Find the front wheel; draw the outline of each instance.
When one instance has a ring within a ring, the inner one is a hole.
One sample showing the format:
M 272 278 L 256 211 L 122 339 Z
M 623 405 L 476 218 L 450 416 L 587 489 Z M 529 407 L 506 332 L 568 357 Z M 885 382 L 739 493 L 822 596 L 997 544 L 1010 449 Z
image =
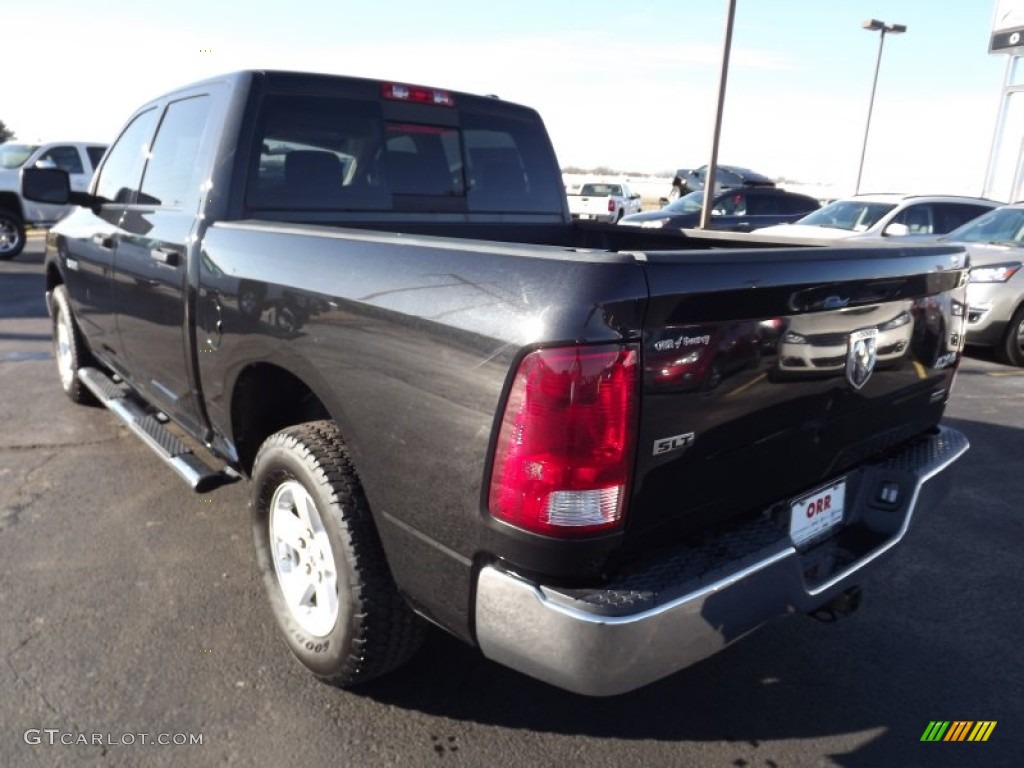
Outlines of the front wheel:
M 1016 310 L 1007 326 L 1002 343 L 997 350 L 1001 359 L 1006 363 L 1020 367 L 1024 367 L 1024 303 Z
M 24 225 L 20 217 L 15 214 L 5 210 L 0 210 L 0 260 L 11 260 L 21 253 L 26 243 L 26 237 Z
M 253 469 L 251 516 L 258 564 L 273 613 L 294 656 L 323 681 L 345 688 L 385 674 L 405 662 L 418 650 L 425 634 L 425 623 L 406 605 L 393 579 L 358 478 L 336 426 L 327 420 L 292 426 L 269 437 L 260 448 Z
M 53 334 L 54 352 L 61 386 L 65 394 L 74 402 L 81 404 L 89 404 L 95 401 L 91 393 L 78 378 L 79 369 L 89 364 L 91 357 L 87 347 L 74 320 L 66 287 L 58 284 L 51 294 L 51 311 L 53 323 Z

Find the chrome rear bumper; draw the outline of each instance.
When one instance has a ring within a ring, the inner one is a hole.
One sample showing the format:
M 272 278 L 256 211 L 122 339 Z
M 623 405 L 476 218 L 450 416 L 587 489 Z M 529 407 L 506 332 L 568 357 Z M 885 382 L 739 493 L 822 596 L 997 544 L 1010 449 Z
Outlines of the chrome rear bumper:
M 572 590 L 542 586 L 494 564 L 483 567 L 478 575 L 475 628 L 479 645 L 486 657 L 564 689 L 591 696 L 616 695 L 646 685 L 709 656 L 774 617 L 786 613 L 814 611 L 853 586 L 866 569 L 903 539 L 916 509 L 935 506 L 946 495 L 950 474 L 943 472 L 968 449 L 967 439 L 958 431 L 941 427 L 938 433 L 917 440 L 897 454 L 847 475 L 852 497 L 840 532 L 802 552 L 792 545 L 781 521 L 767 514 L 751 524 L 716 535 L 715 540 L 672 553 L 663 560 L 649 564 L 600 589 Z M 886 502 L 878 489 L 894 482 L 901 488 L 898 503 Z

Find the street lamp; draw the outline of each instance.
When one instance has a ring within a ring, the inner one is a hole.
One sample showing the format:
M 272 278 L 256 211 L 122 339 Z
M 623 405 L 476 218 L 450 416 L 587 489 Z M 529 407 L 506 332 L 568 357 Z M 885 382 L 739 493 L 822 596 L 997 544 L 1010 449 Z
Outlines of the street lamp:
M 880 32 L 879 44 L 869 105 L 855 190 L 855 194 L 859 193 L 869 132 L 878 77 L 885 37 L 887 33 L 894 34 L 899 34 L 907 31 L 907 26 L 899 24 L 888 24 L 878 19 L 869 19 L 862 22 L 862 28 L 867 30 Z

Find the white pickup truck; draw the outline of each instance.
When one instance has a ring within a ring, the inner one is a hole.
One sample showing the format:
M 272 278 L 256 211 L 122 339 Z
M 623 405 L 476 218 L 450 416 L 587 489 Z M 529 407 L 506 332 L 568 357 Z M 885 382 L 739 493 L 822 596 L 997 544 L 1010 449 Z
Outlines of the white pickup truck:
M 631 191 L 627 184 L 618 182 L 591 182 L 582 184 L 577 194 L 568 194 L 568 199 L 570 212 L 574 220 L 586 220 L 606 222 L 616 222 L 624 216 L 642 211 L 641 194 Z
M 68 206 L 57 206 L 24 200 L 20 193 L 20 173 L 22 168 L 57 168 L 68 172 L 71 191 L 85 192 L 107 148 L 104 144 L 81 142 L 57 142 L 42 144 L 7 142 L 0 144 L 0 260 L 14 259 L 25 246 L 25 225 L 49 226 L 61 218 L 67 210 Z

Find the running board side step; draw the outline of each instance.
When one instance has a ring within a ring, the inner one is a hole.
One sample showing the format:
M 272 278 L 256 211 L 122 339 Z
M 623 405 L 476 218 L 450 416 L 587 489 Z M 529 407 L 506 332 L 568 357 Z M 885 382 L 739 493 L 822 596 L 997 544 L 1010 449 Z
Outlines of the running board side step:
M 149 447 L 189 484 L 194 491 L 202 493 L 237 480 L 240 476 L 229 468 L 219 469 L 210 466 L 192 451 L 187 443 L 167 429 L 146 406 L 137 401 L 130 390 L 120 385 L 99 369 L 91 367 L 82 367 L 77 373 L 79 379 L 102 404 L 116 415 Z

